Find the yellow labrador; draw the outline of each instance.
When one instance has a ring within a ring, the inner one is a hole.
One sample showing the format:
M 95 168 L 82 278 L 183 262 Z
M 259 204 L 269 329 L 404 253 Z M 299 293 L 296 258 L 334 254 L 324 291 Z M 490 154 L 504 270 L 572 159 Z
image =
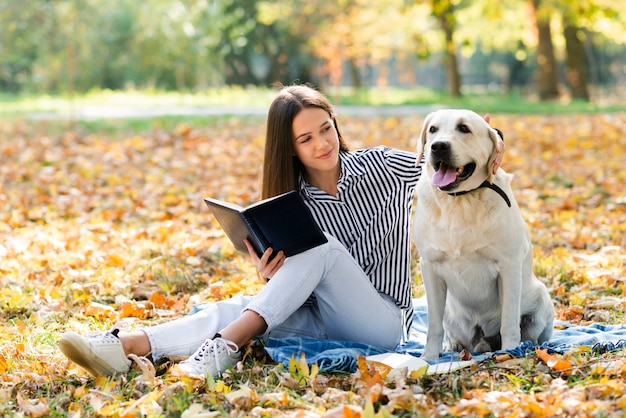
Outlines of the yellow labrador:
M 488 125 L 482 117 L 472 111 L 447 109 L 434 112 L 426 117 L 418 146 L 418 163 L 425 157 L 424 171 L 416 189 L 417 201 L 413 224 L 413 237 L 418 249 L 428 305 L 428 324 L 427 341 L 422 358 L 433 359 L 440 355 L 445 336 L 444 351 L 460 351 L 464 349 L 479 353 L 504 349 L 513 349 L 526 340 L 539 344 L 549 339 L 553 329 L 554 307 L 545 285 L 534 276 L 532 269 L 532 249 L 528 230 L 514 198 L 510 184 L 512 176 L 500 168 L 493 175 L 493 166 L 498 133 Z

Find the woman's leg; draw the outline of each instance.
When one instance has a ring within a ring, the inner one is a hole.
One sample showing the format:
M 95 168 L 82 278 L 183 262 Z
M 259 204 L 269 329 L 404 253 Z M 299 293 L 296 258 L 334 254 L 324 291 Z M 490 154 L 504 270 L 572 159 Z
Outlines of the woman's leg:
M 268 326 L 269 334 L 289 322 L 289 318 L 307 299 L 313 293 L 316 297 L 319 313 L 327 338 L 361 342 L 392 349 L 397 346 L 402 335 L 403 324 L 401 311 L 389 297 L 381 294 L 375 289 L 362 269 L 341 243 L 332 236 L 328 236 L 328 243 L 287 259 L 283 266 L 246 308 L 259 314 Z M 247 320 L 241 316 L 220 333 L 227 339 L 231 330 L 245 329 Z M 293 329 L 294 335 L 299 335 L 299 330 Z
M 361 342 L 392 349 L 400 342 L 403 327 L 401 311 L 390 298 L 382 295 L 376 290 L 360 267 L 339 241 L 329 236 L 328 243 L 289 258 L 258 295 L 254 297 L 240 316 L 219 331 L 219 335 L 207 340 L 186 360 L 177 365 L 173 373 L 201 377 L 209 375 L 215 376 L 234 365 L 241 357 L 239 347 L 268 330 L 270 334 L 280 326 L 295 326 L 303 313 L 318 314 L 305 319 L 301 324 L 318 319 L 327 338 Z M 311 294 L 315 294 L 317 310 L 306 311 L 303 305 Z M 294 329 L 294 335 L 305 333 L 305 329 Z
M 140 356 L 145 356 L 151 353 L 151 348 L 149 340 L 146 334 L 142 331 L 132 331 L 134 332 L 121 333 L 117 335 L 122 345 L 122 347 L 126 356 L 133 354 Z
M 402 315 L 391 299 L 376 290 L 360 267 L 339 241 L 328 235 L 328 243 L 287 259 L 284 265 L 256 297 L 248 304 L 249 298 L 237 297 L 216 303 L 192 315 L 133 333 L 120 335 L 107 332 L 106 340 L 98 341 L 72 334 L 59 343 L 68 357 L 95 374 L 108 374 L 125 371 L 129 367 L 124 354 L 146 355 L 149 350 L 155 360 L 165 355 L 197 356 L 208 348 L 213 357 L 226 353 L 224 362 L 219 369 L 227 368 L 239 355 L 226 347 L 234 342 L 239 347 L 262 333 L 278 336 L 293 336 L 310 335 L 350 341 L 357 341 L 392 349 L 399 343 L 402 332 Z M 302 306 L 311 294 L 315 294 L 317 302 L 313 307 Z M 211 341 L 219 331 L 222 335 L 219 347 L 212 345 Z M 119 364 L 114 368 L 107 365 L 113 358 Z M 201 368 L 208 358 L 201 356 Z M 95 362 L 100 363 L 98 368 L 91 367 Z
M 128 335 L 131 339 L 127 343 L 132 344 L 132 338 L 141 339 L 137 333 L 143 334 L 148 342 L 153 359 L 157 359 L 165 355 L 189 356 L 197 350 L 205 340 L 213 338 L 215 334 L 236 320 L 250 301 L 251 297 L 241 296 L 236 296 L 232 298 L 209 304 L 197 312 L 181 318 L 165 323 L 143 329 L 131 334 L 119 334 L 124 346 L 124 340 Z M 133 343 L 138 344 L 137 339 Z
M 212 304 L 197 313 L 159 325 L 128 333 L 120 332 L 119 328 L 107 332 L 91 333 L 86 337 L 74 332 L 66 332 L 61 338 L 59 342 L 60 349 L 68 358 L 88 371 L 95 376 L 103 375 L 108 376 L 118 373 L 124 373 L 129 370 L 131 363 L 126 356 L 133 354 L 144 356 L 151 353 L 155 360 L 164 355 L 174 355 L 189 356 L 206 340 L 212 338 L 221 329 L 240 316 L 242 310 L 247 304 L 250 297 L 236 297 L 231 299 Z

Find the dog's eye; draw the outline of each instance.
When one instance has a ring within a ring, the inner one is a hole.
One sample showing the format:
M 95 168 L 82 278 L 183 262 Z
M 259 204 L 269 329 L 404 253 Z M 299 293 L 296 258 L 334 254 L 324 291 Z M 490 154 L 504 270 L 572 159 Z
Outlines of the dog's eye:
M 471 133 L 470 129 L 469 128 L 466 124 L 461 123 L 457 125 L 457 130 L 458 130 L 463 133 Z
M 432 133 L 436 133 L 438 130 L 439 129 L 435 126 L 431 125 L 429 129 L 429 132 Z

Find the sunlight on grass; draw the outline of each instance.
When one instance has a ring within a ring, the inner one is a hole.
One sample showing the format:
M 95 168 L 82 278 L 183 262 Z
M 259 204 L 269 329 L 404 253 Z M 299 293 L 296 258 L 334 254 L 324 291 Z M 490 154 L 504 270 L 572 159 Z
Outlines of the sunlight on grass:
M 25 116 L 50 117 L 63 115 L 71 119 L 84 119 L 86 114 L 91 119 L 96 119 L 100 111 L 105 116 L 107 111 L 112 115 L 109 119 L 121 116 L 129 117 L 130 110 L 142 110 L 147 111 L 180 109 L 183 114 L 203 109 L 212 109 L 216 111 L 227 109 L 253 110 L 263 115 L 278 89 L 270 87 L 244 87 L 230 86 L 195 92 L 167 92 L 155 90 L 127 90 L 123 91 L 95 90 L 83 94 L 71 96 L 23 95 L 14 96 L 0 93 L 0 118 L 9 119 Z M 356 89 L 348 87 L 335 88 L 331 87 L 323 90 L 336 106 L 433 106 L 472 109 L 480 113 L 543 114 L 590 113 L 620 111 L 626 110 L 626 106 L 615 100 L 609 100 L 602 95 L 591 102 L 571 101 L 565 96 L 559 101 L 542 102 L 533 97 L 512 93 L 486 91 L 482 92 L 469 92 L 459 98 L 453 97 L 444 92 L 420 87 L 407 88 L 391 87 L 377 87 Z

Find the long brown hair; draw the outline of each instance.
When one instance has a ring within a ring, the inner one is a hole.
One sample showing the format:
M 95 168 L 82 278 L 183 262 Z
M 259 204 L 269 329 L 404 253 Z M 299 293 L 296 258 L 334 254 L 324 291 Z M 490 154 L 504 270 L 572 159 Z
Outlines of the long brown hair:
M 340 133 L 331 103 L 321 92 L 308 85 L 293 85 L 287 87 L 283 87 L 269 108 L 267 123 L 262 186 L 262 198 L 267 198 L 296 189 L 299 176 L 304 168 L 300 161 L 295 155 L 293 130 L 292 126 L 295 116 L 304 108 L 316 107 L 326 111 L 331 117 L 338 135 L 340 150 L 347 152 L 348 148 Z

